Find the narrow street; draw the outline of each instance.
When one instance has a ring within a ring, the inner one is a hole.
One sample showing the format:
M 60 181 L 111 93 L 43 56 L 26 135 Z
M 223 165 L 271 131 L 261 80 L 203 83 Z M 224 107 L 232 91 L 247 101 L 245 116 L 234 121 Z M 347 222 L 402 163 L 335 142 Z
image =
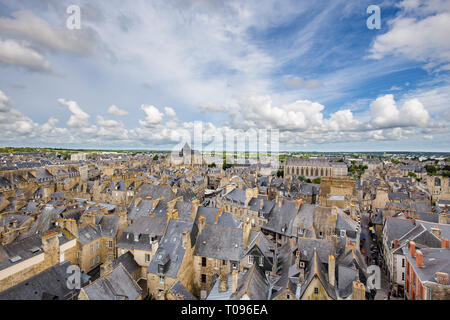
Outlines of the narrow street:
M 378 250 L 379 253 L 373 254 L 370 249 L 377 244 L 373 241 L 368 227 L 369 219 L 369 213 L 363 212 L 361 215 L 361 234 L 364 234 L 366 240 L 365 241 L 362 248 L 366 252 L 362 255 L 366 258 L 367 265 L 377 264 L 381 270 L 381 289 L 377 290 L 375 300 L 383 300 L 387 299 L 387 295 L 389 291 L 389 280 L 386 275 L 382 270 L 382 265 L 384 262 L 382 256 L 382 251 Z M 391 296 L 391 300 L 401 300 L 400 298 L 396 298 Z M 378 261 L 373 261 L 374 259 Z

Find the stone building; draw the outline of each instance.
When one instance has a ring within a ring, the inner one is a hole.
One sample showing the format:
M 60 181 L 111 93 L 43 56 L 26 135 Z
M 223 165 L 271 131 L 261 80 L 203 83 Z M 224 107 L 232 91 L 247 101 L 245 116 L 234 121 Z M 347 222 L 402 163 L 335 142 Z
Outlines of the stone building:
M 287 158 L 284 167 L 284 176 L 286 177 L 291 175 L 294 176 L 303 176 L 308 178 L 323 177 L 328 177 L 333 176 L 338 177 L 347 176 L 348 170 L 346 163 L 336 162 L 330 162 L 329 160 L 317 159 Z

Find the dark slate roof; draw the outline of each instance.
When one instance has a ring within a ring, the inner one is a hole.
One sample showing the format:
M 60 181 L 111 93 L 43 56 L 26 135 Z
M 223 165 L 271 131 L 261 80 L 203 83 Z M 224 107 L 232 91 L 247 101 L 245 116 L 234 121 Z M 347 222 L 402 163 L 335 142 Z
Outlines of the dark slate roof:
M 41 211 L 41 212 L 29 230 L 27 234 L 32 235 L 36 233 L 36 232 L 43 233 L 47 232 L 52 226 L 54 222 L 61 218 L 61 213 L 66 209 L 63 207 L 55 207 L 51 205 L 47 204 Z
M 182 295 L 184 300 L 198 300 L 179 280 L 175 282 L 169 290 L 169 292 L 170 292 L 176 296 L 178 294 Z
M 196 247 L 194 251 L 194 255 L 224 260 L 239 261 L 242 254 L 242 241 L 243 233 L 242 229 L 233 227 L 214 225 L 206 225 L 205 227 L 198 237 Z
M 135 220 L 139 217 L 148 217 L 150 214 L 153 208 L 153 200 L 147 200 L 143 199 L 136 208 L 135 204 L 134 206 L 134 200 L 128 214 L 128 218 L 131 220 Z
M 262 228 L 267 230 L 281 234 L 288 235 L 293 235 L 293 223 L 295 218 L 297 214 L 296 204 L 292 202 L 285 201 L 279 209 L 272 214 L 269 220 Z M 294 231 L 295 235 L 298 232 Z
M 17 239 L 13 242 L 9 244 L 0 247 L 0 270 L 7 268 L 15 264 L 22 262 L 27 259 L 43 253 L 41 248 L 42 244 L 41 235 L 37 234 L 32 236 L 31 236 L 18 240 Z M 18 256 L 22 258 L 16 262 L 11 262 L 10 259 Z M 33 248 L 39 248 L 39 250 L 35 252 L 31 252 Z
M 151 237 L 157 237 L 161 238 L 165 229 L 167 220 L 165 217 L 159 217 L 155 216 L 153 217 L 140 217 L 133 223 L 127 228 L 126 228 L 122 234 L 122 237 L 120 241 L 117 245 L 118 248 L 136 249 L 145 250 L 149 251 L 152 250 Z M 138 237 L 138 241 L 135 241 L 135 235 L 139 236 Z
M 191 239 L 191 244 L 193 247 L 198 232 L 194 223 L 175 219 L 171 219 L 164 235 L 159 243 L 159 247 L 149 265 L 147 272 L 149 273 L 160 274 L 158 271 L 158 265 L 161 264 L 165 265 L 163 275 L 174 278 L 177 278 L 178 272 L 185 255 L 186 250 L 182 245 L 182 234 L 185 230 L 189 231 Z
M 266 277 L 263 269 L 257 264 L 253 264 L 253 266 L 238 280 L 237 291 L 230 296 L 230 300 L 238 300 L 242 298 L 246 293 L 251 300 L 267 300 L 269 293 L 269 283 Z
M 136 262 L 133 255 L 130 251 L 127 251 L 126 253 L 120 256 L 112 262 L 112 266 L 115 267 L 120 264 L 122 264 L 128 272 L 128 273 L 133 274 L 136 270 L 140 269 L 140 267 Z
M 55 265 L 20 283 L 0 293 L 0 300 L 43 300 L 47 297 L 60 300 L 70 299 L 72 290 L 68 289 L 66 282 L 68 278 L 71 274 L 66 272 L 71 263 L 67 261 L 61 264 Z
M 198 220 L 200 216 L 204 216 L 205 218 L 205 224 L 207 224 L 211 225 L 215 224 L 223 226 L 237 227 L 242 223 L 237 219 L 230 213 L 223 212 L 219 215 L 217 223 L 215 221 L 216 216 L 220 210 L 217 208 L 206 207 L 200 206 L 198 209 L 196 218 L 196 222 L 198 225 Z
M 338 265 L 337 268 L 337 287 L 339 295 L 342 298 L 346 298 L 350 296 L 353 292 L 353 281 L 355 281 L 359 280 L 359 271 L 354 268 L 350 268 L 342 265 Z
M 387 217 L 385 221 L 386 235 L 388 243 L 389 243 L 395 239 L 399 239 L 400 238 L 409 231 L 415 226 L 412 220 L 406 219 L 395 218 Z
M 235 188 L 225 195 L 224 196 L 225 199 L 231 201 L 244 205 L 246 198 L 246 192 L 243 190 L 236 188 Z
M 84 287 L 83 289 L 90 300 L 136 300 L 139 296 L 141 292 L 141 288 L 135 282 L 122 264 L 118 264 L 112 271 L 111 273 L 99 278 L 90 284 Z
M 303 238 L 298 238 L 297 247 L 300 251 L 300 259 L 303 261 L 311 261 L 314 255 L 315 250 L 320 261 L 320 262 L 324 263 L 328 263 L 328 256 L 332 253 L 333 249 L 331 241 L 317 239 Z
M 389 200 L 394 201 L 400 201 L 409 199 L 409 195 L 404 193 L 398 192 L 389 192 L 388 195 Z
M 101 234 L 99 229 L 98 228 L 91 225 L 87 225 L 84 227 L 79 229 L 78 235 L 78 239 L 82 245 L 85 245 L 101 237 Z
M 118 231 L 118 227 L 119 219 L 118 215 L 109 215 L 107 216 L 101 216 L 97 217 L 99 218 L 97 223 L 100 229 L 101 235 L 105 237 L 116 237 Z

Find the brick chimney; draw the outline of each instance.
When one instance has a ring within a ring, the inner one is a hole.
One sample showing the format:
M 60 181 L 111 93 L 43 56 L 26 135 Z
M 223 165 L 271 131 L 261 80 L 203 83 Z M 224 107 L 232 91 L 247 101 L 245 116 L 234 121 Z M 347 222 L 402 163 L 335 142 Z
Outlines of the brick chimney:
M 186 230 L 182 233 L 182 244 L 183 248 L 187 249 L 190 243 L 189 240 L 190 242 L 189 232 L 190 231 Z
M 222 273 L 219 277 L 219 281 L 218 290 L 220 292 L 226 292 L 228 289 L 228 279 L 226 274 Z
M 232 293 L 235 293 L 237 289 L 238 281 L 238 272 L 237 270 L 233 270 L 232 273 Z
M 328 276 L 330 285 L 334 287 L 335 285 L 335 258 L 333 255 L 329 255 L 328 272 Z
M 421 251 L 420 250 L 416 250 L 416 266 L 419 267 L 423 267 L 423 255 Z
M 444 285 L 449 285 L 449 274 L 447 273 L 440 272 L 436 272 L 436 279 L 437 283 Z
M 394 247 L 392 248 L 397 249 L 399 245 L 399 240 L 398 239 L 394 239 L 394 243 L 393 241 Z
M 447 213 L 443 212 L 442 211 L 439 215 L 439 224 L 447 224 Z
M 430 229 L 433 234 L 438 238 L 440 239 L 442 236 L 442 232 L 440 228 L 436 225 L 434 226 Z
M 198 224 L 199 234 L 202 232 L 205 226 L 205 216 L 201 215 L 198 220 Z
M 441 238 L 441 248 L 447 248 L 448 250 L 449 246 L 449 239 Z
M 365 300 L 365 285 L 358 280 L 357 281 L 353 281 L 353 287 L 352 300 Z
M 247 220 L 247 221 L 243 223 L 242 227 L 243 231 L 243 242 L 242 246 L 244 250 L 247 249 L 249 243 L 251 230 L 251 220 Z
M 296 199 L 296 210 L 299 210 L 303 202 L 302 199 L 298 199 L 297 201 Z
M 413 258 L 414 257 L 416 256 L 415 250 L 416 246 L 414 241 L 411 241 L 409 242 L 410 254 Z

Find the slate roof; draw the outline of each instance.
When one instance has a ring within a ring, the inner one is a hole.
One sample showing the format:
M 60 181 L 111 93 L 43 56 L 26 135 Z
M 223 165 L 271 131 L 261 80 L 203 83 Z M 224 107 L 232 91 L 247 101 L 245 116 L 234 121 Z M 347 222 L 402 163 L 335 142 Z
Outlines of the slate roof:
M 165 229 L 167 220 L 165 217 L 139 217 L 136 221 L 126 228 L 122 234 L 122 237 L 117 246 L 119 248 L 135 249 L 151 251 L 152 250 L 151 237 L 157 237 L 161 238 Z M 138 241 L 135 241 L 134 234 L 138 235 Z
M 395 239 L 399 239 L 401 237 L 409 231 L 415 226 L 412 220 L 408 219 L 404 219 L 396 218 L 386 217 L 385 222 L 385 224 L 384 228 L 386 228 L 386 239 L 388 243 L 389 243 Z
M 163 275 L 174 278 L 177 278 L 178 272 L 184 257 L 186 250 L 182 245 L 182 233 L 186 230 L 190 231 L 191 245 L 194 246 L 198 230 L 194 223 L 175 219 L 171 219 L 163 236 L 159 243 L 159 247 L 149 265 L 147 272 L 150 273 L 159 274 L 158 265 L 161 264 L 165 265 Z
M 236 292 L 230 296 L 230 300 L 238 300 L 242 298 L 246 293 L 251 300 L 267 300 L 269 295 L 269 283 L 262 268 L 258 264 L 254 264 L 238 281 Z
M 183 296 L 183 300 L 198 300 L 178 279 L 172 286 L 168 291 L 175 295 L 180 294 Z
M 420 249 L 423 255 L 422 259 L 423 267 L 417 267 L 415 262 L 415 258 L 411 257 L 409 249 L 407 246 L 403 247 L 403 252 L 406 258 L 409 260 L 410 264 L 414 269 L 417 275 L 422 283 L 426 281 L 428 282 L 437 283 L 436 278 L 436 272 L 441 272 L 445 273 L 450 274 L 450 249 L 446 248 L 424 248 Z
M 123 254 L 117 258 L 112 262 L 112 266 L 115 267 L 120 264 L 122 264 L 129 274 L 133 274 L 135 271 L 140 269 L 140 267 L 136 262 L 133 255 L 130 251 L 128 251 L 124 254 Z
M 359 280 L 358 272 L 359 271 L 354 268 L 350 268 L 342 265 L 338 265 L 337 268 L 337 277 L 336 281 L 337 285 L 337 289 L 340 297 L 345 298 L 349 297 L 353 292 L 353 281 L 355 281 Z
M 119 263 L 109 274 L 99 278 L 87 286 L 83 287 L 83 289 L 90 300 L 136 300 L 140 295 L 142 289 L 135 282 L 122 264 Z
M 101 233 L 99 229 L 98 228 L 91 225 L 87 225 L 84 227 L 79 229 L 78 232 L 78 241 L 83 245 L 85 245 L 101 237 Z
M 46 296 L 54 299 L 63 300 L 71 298 L 72 294 L 72 290 L 68 289 L 66 282 L 71 273 L 67 273 L 67 268 L 72 265 L 69 261 L 63 262 L 65 263 L 55 265 L 12 287 L 0 293 L 0 300 L 44 300 Z
M 198 237 L 196 246 L 194 251 L 194 255 L 224 260 L 239 261 L 242 255 L 243 232 L 242 229 L 232 227 L 216 225 L 206 225 Z
M 216 216 L 218 213 L 219 209 L 217 208 L 206 207 L 200 206 L 198 209 L 195 222 L 198 224 L 198 220 L 200 216 L 204 216 L 205 218 L 205 224 L 209 224 L 211 225 L 215 224 L 223 226 L 237 227 L 240 226 L 241 222 L 230 213 L 223 212 L 219 215 L 217 223 L 215 221 Z
M 285 201 L 280 208 L 273 213 L 270 218 L 268 222 L 260 228 L 281 234 L 288 235 L 297 235 L 297 230 L 293 231 L 293 223 L 295 218 L 297 214 L 296 204 L 292 202 Z

